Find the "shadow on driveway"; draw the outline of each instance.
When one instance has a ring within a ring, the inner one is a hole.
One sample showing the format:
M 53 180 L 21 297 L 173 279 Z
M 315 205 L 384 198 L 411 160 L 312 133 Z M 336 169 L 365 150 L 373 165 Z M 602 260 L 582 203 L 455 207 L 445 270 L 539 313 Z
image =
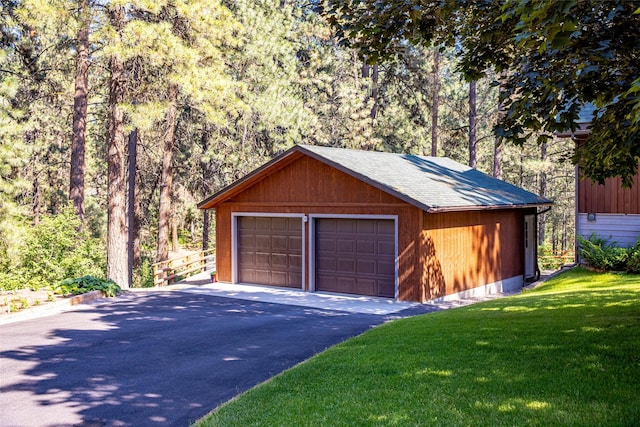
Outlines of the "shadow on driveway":
M 185 426 L 236 395 L 329 347 L 385 321 L 388 317 L 248 301 L 182 292 L 129 294 L 99 305 L 89 305 L 81 310 L 1 326 L 0 426 Z

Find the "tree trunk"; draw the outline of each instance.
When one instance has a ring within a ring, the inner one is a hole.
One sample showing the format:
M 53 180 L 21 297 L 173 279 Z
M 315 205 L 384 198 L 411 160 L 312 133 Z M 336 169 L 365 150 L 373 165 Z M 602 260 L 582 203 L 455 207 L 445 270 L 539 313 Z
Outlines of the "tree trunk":
M 498 179 L 502 179 L 502 163 L 503 149 L 503 145 L 500 141 L 499 138 L 495 138 L 494 145 L 493 169 L 493 177 Z
M 81 221 L 81 227 L 84 222 L 84 197 L 85 163 L 86 130 L 89 63 L 89 37 L 90 13 L 87 0 L 78 0 L 80 27 L 77 34 L 75 81 L 75 87 L 72 132 L 70 183 L 69 196 Z
M 120 286 L 126 289 L 130 287 L 129 277 L 127 273 L 127 232 L 125 162 L 124 113 L 120 106 L 124 99 L 125 85 L 124 66 L 121 60 L 115 55 L 110 58 L 109 97 L 109 128 L 107 141 L 108 151 L 108 190 L 107 213 L 108 217 L 107 232 L 107 278 L 116 282 Z M 120 31 L 123 25 L 124 17 L 124 11 L 122 7 L 116 7 L 110 10 L 110 19 L 115 28 Z
M 469 84 L 469 166 L 476 169 L 477 163 L 477 154 L 476 152 L 477 148 L 476 125 L 477 114 L 476 103 L 477 98 L 476 87 L 476 82 L 472 80 Z
M 492 173 L 493 177 L 498 179 L 502 179 L 502 163 L 503 149 L 503 145 L 500 141 L 500 139 L 496 137 L 494 141 L 493 169 Z
M 160 188 L 160 196 L 158 218 L 158 242 L 156 263 L 168 259 L 168 246 L 170 229 L 171 205 L 171 192 L 173 173 L 172 164 L 175 139 L 175 132 L 177 112 L 177 105 L 178 88 L 175 84 L 171 84 L 169 88 L 169 107 L 166 116 L 162 164 L 162 172 Z
M 547 159 L 547 143 L 543 142 L 540 147 L 541 147 L 541 160 L 543 167 L 540 173 L 540 180 L 539 195 L 546 198 L 547 188 L 547 176 L 545 166 Z M 540 214 L 539 218 L 538 244 L 543 245 L 545 240 L 546 218 L 546 214 Z
M 210 162 L 201 161 L 202 177 L 202 196 L 206 198 L 210 196 L 211 188 L 209 182 L 211 178 L 210 167 Z M 210 223 L 208 210 L 203 210 L 203 233 L 202 250 L 205 251 L 209 249 L 209 229 Z M 210 135 L 208 126 L 204 124 L 201 139 L 202 148 L 205 159 L 209 157 L 207 155 L 209 148 L 209 137 Z
M 494 142 L 493 172 L 493 177 L 498 179 L 502 179 L 502 165 L 503 149 L 503 145 L 499 137 L 496 136 Z M 499 101 L 497 116 L 498 114 L 497 121 L 500 122 L 505 114 L 503 103 Z M 503 72 L 500 76 L 499 80 L 501 85 L 506 78 L 506 73 Z
M 436 49 L 434 52 L 433 75 L 433 89 L 432 100 L 431 123 L 431 156 L 437 156 L 438 139 L 438 135 L 437 131 L 439 114 L 439 89 L 440 77 L 439 73 L 440 57 L 439 53 Z
M 171 226 L 171 234 L 172 250 L 174 253 L 179 251 L 178 230 L 178 228 L 175 215 L 176 214 L 172 215 Z
M 127 176 L 128 186 L 127 201 L 128 235 L 128 274 L 130 282 L 133 283 L 133 271 L 140 267 L 140 255 L 139 232 L 140 227 L 139 220 L 139 197 L 136 185 L 137 157 L 138 129 L 135 129 L 129 133 L 127 151 L 128 155 Z
M 210 225 L 209 216 L 209 211 L 204 209 L 203 214 L 203 237 L 202 250 L 205 251 L 209 249 L 209 229 Z
M 375 119 L 377 114 L 378 106 L 378 79 L 379 75 L 378 68 L 378 64 L 374 64 L 372 68 L 372 85 L 371 96 L 373 100 L 373 104 L 370 115 L 371 119 Z

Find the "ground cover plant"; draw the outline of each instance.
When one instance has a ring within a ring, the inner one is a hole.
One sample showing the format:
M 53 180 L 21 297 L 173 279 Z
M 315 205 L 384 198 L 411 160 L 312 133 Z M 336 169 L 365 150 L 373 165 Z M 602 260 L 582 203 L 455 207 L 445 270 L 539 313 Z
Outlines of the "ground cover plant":
M 422 425 L 486 425 L 640 425 L 640 275 L 599 273 L 576 268 L 553 279 L 538 288 L 513 297 L 391 322 L 335 347 L 259 386 L 223 406 L 198 423 L 198 427 L 213 426 Z

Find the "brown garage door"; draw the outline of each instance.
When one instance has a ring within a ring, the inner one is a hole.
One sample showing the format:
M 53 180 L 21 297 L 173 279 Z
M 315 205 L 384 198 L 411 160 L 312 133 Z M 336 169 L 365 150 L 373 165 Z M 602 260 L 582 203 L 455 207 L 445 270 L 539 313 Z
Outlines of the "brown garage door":
M 323 291 L 387 297 L 395 297 L 395 226 L 393 220 L 363 219 L 334 219 L 322 218 L 316 220 L 315 226 L 316 234 L 316 261 L 315 270 L 316 290 Z
M 302 288 L 302 222 L 300 218 L 278 217 L 256 217 L 242 216 L 237 218 L 238 242 L 238 281 L 244 283 L 258 284 Z

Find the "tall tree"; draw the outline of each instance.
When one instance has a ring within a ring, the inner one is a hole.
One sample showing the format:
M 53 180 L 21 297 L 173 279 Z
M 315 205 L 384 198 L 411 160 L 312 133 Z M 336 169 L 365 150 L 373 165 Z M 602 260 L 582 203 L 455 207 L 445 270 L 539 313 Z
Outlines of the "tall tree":
M 127 148 L 127 200 L 128 248 L 128 266 L 127 270 L 130 282 L 133 283 L 133 272 L 139 268 L 141 263 L 140 244 L 140 212 L 139 191 L 136 184 L 137 164 L 138 130 L 134 129 L 129 134 Z
M 440 73 L 440 53 L 437 49 L 433 49 L 433 69 L 432 73 L 433 77 L 432 96 L 431 119 L 431 156 L 437 156 L 438 150 L 438 127 L 439 109 Z
M 126 168 L 124 122 L 124 111 L 121 105 L 124 101 L 126 80 L 124 64 L 117 52 L 112 51 L 109 61 L 109 97 L 108 102 L 109 110 L 108 115 L 107 152 L 108 175 L 107 214 L 108 218 L 107 231 L 107 278 L 112 280 L 122 287 L 127 288 L 131 286 L 128 270 L 128 241 L 126 203 Z M 125 13 L 123 7 L 111 5 L 109 11 L 110 22 L 117 34 L 121 33 L 124 26 Z
M 468 96 L 469 107 L 469 166 L 476 169 L 477 163 L 477 137 L 476 132 L 477 110 L 476 106 L 477 98 L 476 81 L 474 80 L 469 83 L 469 98 Z
M 177 115 L 178 86 L 172 83 L 168 89 L 168 97 L 169 105 L 166 115 L 164 137 L 163 141 L 162 162 L 158 219 L 158 244 L 156 260 L 158 262 L 168 259 L 169 246 L 169 239 L 171 223 L 171 201 L 173 177 L 173 155 L 175 140 L 175 134 Z
M 91 10 L 88 0 L 78 0 L 78 18 L 79 28 L 77 33 L 76 52 L 75 87 L 73 114 L 70 178 L 69 198 L 71 199 L 82 224 L 84 223 L 85 209 L 84 203 L 85 183 L 85 156 L 87 116 L 89 65 L 89 38 Z

